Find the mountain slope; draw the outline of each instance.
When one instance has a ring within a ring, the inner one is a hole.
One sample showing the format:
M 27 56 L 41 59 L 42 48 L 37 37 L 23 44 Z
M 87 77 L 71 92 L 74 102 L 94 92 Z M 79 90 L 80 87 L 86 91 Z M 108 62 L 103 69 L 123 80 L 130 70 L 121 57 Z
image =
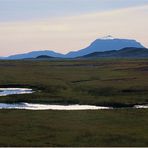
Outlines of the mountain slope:
M 96 52 L 89 54 L 86 55 L 81 57 L 82 58 L 100 58 L 98 57 L 103 58 L 103 57 L 106 58 L 148 58 L 148 49 L 146 48 L 142 48 L 128 47 L 129 48 L 124 48 L 120 50 L 105 51 L 103 52 Z
M 144 48 L 144 46 L 140 44 L 140 43 L 135 40 L 125 39 L 117 39 L 110 36 L 109 36 L 106 38 L 98 39 L 96 40 L 86 48 L 82 49 L 78 51 L 70 52 L 65 56 L 67 57 L 71 57 L 71 58 L 85 55 L 90 53 L 97 52 L 105 51 L 114 50 L 119 50 L 123 48 L 130 47 Z

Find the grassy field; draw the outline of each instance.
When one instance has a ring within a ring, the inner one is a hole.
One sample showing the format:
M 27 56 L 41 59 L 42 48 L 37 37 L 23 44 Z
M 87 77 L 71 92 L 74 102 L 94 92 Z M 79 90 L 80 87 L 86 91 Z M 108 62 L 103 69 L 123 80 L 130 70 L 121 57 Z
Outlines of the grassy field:
M 87 111 L 41 111 L 9 110 L 0 110 L 0 146 L 148 146 L 148 110 L 140 109 L 128 109 L 130 110 L 122 109 L 115 110 L 111 110 Z
M 15 95 L 0 97 L 0 102 L 25 102 L 42 103 L 65 104 L 87 104 L 113 106 L 117 107 L 124 106 L 131 106 L 135 104 L 148 104 L 148 59 L 137 60 L 117 59 L 105 59 L 103 60 L 75 60 L 43 61 L 0 61 L 0 87 L 26 87 L 33 88 L 36 92 L 32 94 Z M 0 110 L 0 146 L 148 146 L 148 109 L 117 109 L 113 110 L 83 111 L 38 111 L 16 110 Z
M 0 61 L 0 83 L 1 87 L 31 87 L 37 90 L 35 93 L 30 95 L 16 95 L 4 97 L 0 97 L 0 102 L 32 102 L 65 104 L 88 104 L 112 106 L 130 106 L 134 104 L 144 104 L 148 102 L 148 82 L 147 78 L 148 74 L 148 60 L 117 60 L 83 60 L 43 61 Z

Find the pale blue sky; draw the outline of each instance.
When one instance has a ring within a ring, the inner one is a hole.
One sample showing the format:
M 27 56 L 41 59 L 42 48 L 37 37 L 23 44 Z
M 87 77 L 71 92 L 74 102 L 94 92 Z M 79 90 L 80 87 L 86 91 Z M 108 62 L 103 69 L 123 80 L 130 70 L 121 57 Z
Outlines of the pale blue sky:
M 41 19 L 51 17 L 57 17 L 70 15 L 69 16 L 77 15 L 94 12 L 107 11 L 129 7 L 131 7 L 143 5 L 148 4 L 148 0 L 0 0 L 0 21 L 20 21 L 24 20 Z
M 148 47 L 148 40 L 147 42 L 148 35 L 146 31 L 148 24 L 148 0 L 0 0 L 0 56 L 26 52 L 34 50 L 50 49 L 59 52 L 65 53 L 71 50 L 77 50 L 86 46 L 91 42 L 97 38 L 110 34 L 116 37 L 137 39 L 139 41 L 147 47 Z

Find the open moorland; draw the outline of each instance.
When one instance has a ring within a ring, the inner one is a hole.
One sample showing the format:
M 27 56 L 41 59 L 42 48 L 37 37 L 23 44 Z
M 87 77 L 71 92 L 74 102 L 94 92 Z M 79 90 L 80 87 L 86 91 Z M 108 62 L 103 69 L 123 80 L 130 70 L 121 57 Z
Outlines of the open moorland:
M 35 93 L 31 94 L 26 94 L 6 96 L 0 96 L 0 102 L 10 103 L 23 102 L 54 104 L 85 104 L 109 106 L 120 107 L 130 107 L 136 104 L 148 104 L 148 59 L 97 59 L 95 60 L 68 60 L 34 61 L 29 60 L 11 61 L 0 61 L 0 87 L 25 87 L 34 89 Z M 88 111 L 38 111 L 16 110 L 0 110 L 0 146 L 148 146 L 148 109 L 135 109 L 125 108 L 123 109 Z
M 74 104 L 90 104 L 97 105 L 114 106 L 118 107 L 123 106 L 130 106 L 134 104 L 144 104 L 148 103 L 148 60 L 114 60 L 116 59 L 108 60 L 74 60 L 40 61 L 0 61 L 0 87 L 24 87 L 33 88 L 36 92 L 32 94 L 16 95 L 10 96 L 0 97 L 0 102 L 28 102 L 39 103 Z
M 0 113 L 0 146 L 148 146 L 148 109 L 117 109 L 115 110 L 109 110 L 87 111 L 42 111 L 8 110 L 1 110 Z

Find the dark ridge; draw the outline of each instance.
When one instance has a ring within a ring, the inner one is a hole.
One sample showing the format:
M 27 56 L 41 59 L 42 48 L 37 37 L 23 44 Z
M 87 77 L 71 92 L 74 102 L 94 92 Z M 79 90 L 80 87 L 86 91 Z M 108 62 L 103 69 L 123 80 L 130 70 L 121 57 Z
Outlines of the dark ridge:
M 146 48 L 140 48 L 130 47 L 126 47 L 128 48 L 124 48 L 119 50 L 115 50 L 100 52 L 94 52 L 90 54 L 84 55 L 86 56 L 78 57 L 81 58 L 100 58 L 98 57 L 103 58 L 148 58 L 148 49 Z
M 52 58 L 56 58 L 51 56 L 45 55 L 39 55 L 41 56 L 37 56 L 36 59 L 45 59 Z

